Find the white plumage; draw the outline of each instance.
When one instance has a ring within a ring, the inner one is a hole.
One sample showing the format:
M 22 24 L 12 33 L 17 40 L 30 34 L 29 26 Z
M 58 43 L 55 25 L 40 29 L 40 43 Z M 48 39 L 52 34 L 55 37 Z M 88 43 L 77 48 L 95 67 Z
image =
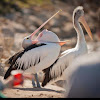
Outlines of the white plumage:
M 65 97 L 70 98 L 100 98 L 100 76 L 99 78 L 100 74 L 100 51 L 98 52 L 94 52 L 78 57 L 71 63 L 73 64 L 69 64 L 71 65 L 64 71 L 63 76 L 66 81 L 65 88 L 66 90 Z
M 58 80 L 62 80 L 61 79 L 63 80 L 62 75 L 64 71 L 72 62 L 75 58 L 79 56 L 87 53 L 88 51 L 86 43 L 84 36 L 83 31 L 79 23 L 79 21 L 81 22 L 83 21 L 83 17 L 84 13 L 83 8 L 79 6 L 79 7 L 76 8 L 73 13 L 73 19 L 74 17 L 73 22 L 74 27 L 77 32 L 77 43 L 75 47 L 76 48 L 69 49 L 61 53 L 61 55 L 56 62 L 49 67 L 49 68 L 44 70 L 44 79 L 42 83 L 42 86 L 44 86 L 48 83 L 50 83 L 54 82 Z M 92 40 L 92 35 L 88 26 L 85 21 L 83 24 L 89 34 L 89 35 Z
M 24 72 L 35 73 L 40 71 L 49 66 L 56 60 L 59 55 L 60 49 L 61 49 L 61 45 L 65 44 L 67 42 L 61 42 L 56 34 L 52 32 L 47 30 L 43 30 L 38 36 L 35 40 L 32 40 L 33 36 L 49 21 L 58 13 L 61 11 L 59 11 L 51 17 L 46 21 L 36 30 L 30 35 L 24 38 L 23 42 L 22 43 L 22 47 L 25 49 L 17 53 L 8 60 L 8 64 L 10 64 L 10 66 L 6 73 L 4 77 L 4 79 L 8 78 L 10 75 L 12 70 L 24 70 Z M 40 87 L 38 79 L 37 74 L 35 74 L 35 77 L 37 81 L 37 85 L 39 85 L 39 87 Z
M 20 52 L 17 53 L 9 59 L 10 63 L 11 64 L 9 69 L 8 70 L 10 69 L 10 71 L 14 69 L 16 69 L 20 70 L 21 69 L 25 71 L 23 72 L 28 72 L 32 73 L 36 74 L 35 73 L 40 71 L 46 68 L 52 64 L 57 58 L 59 55 L 61 47 L 59 43 L 60 43 L 60 41 L 58 37 L 55 33 L 51 32 L 52 31 L 43 30 L 39 35 L 37 39 L 38 43 L 36 44 L 34 44 L 28 47 Z M 49 38 L 54 36 L 56 38 L 51 38 L 51 40 L 47 41 L 44 40 L 43 42 L 44 37 L 47 37 L 48 39 L 48 35 L 50 34 Z M 6 74 L 9 73 L 8 71 Z M 42 36 L 40 35 L 41 33 L 42 35 Z
M 62 76 L 63 77 L 62 75 L 61 75 L 66 68 L 71 64 L 74 59 L 80 55 L 87 53 L 87 47 L 86 50 L 83 51 L 85 52 L 79 51 L 80 49 L 74 48 L 75 49 L 70 49 L 63 52 L 61 58 L 60 56 L 57 62 L 52 68 L 50 72 L 50 76 L 54 78 L 54 80 L 51 80 L 51 82 L 55 82 L 55 81 L 59 80 L 63 80 Z M 54 76 L 55 77 L 57 77 L 57 79 L 55 80 Z M 82 50 L 82 47 L 81 49 Z M 66 52 L 66 53 L 65 54 L 65 52 Z
M 23 57 L 17 59 L 17 61 L 16 61 L 20 68 L 20 70 L 23 64 L 24 64 L 24 69 L 28 69 L 23 72 L 26 72 L 35 73 L 40 71 L 46 68 L 52 64 L 57 58 L 59 56 L 60 48 L 61 48 L 59 44 L 51 43 L 45 43 L 47 44 L 40 47 L 30 50 L 24 53 L 25 54 L 21 56 Z M 34 66 L 32 67 L 30 67 L 30 66 L 31 63 L 31 66 Z M 40 63 L 38 63 L 39 61 L 40 59 Z M 35 67 L 34 65 L 35 63 Z

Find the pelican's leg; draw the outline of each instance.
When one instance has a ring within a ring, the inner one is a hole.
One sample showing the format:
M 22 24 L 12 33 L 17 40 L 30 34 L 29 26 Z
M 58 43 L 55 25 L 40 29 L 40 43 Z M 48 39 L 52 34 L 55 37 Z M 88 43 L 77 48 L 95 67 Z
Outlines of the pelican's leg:
M 38 77 L 37 73 L 36 72 L 35 77 L 38 89 L 39 88 L 41 88 Z
M 33 78 L 32 79 L 32 83 L 33 87 L 37 87 Z M 34 74 L 33 73 L 33 75 L 34 75 Z
M 34 79 L 32 79 L 32 83 L 33 87 L 37 87 L 35 83 Z

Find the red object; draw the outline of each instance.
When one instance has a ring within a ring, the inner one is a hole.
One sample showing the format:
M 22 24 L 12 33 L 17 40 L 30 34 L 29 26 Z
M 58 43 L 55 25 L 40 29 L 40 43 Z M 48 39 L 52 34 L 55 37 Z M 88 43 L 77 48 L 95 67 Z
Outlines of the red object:
M 20 73 L 16 74 L 14 76 L 13 86 L 14 86 L 18 85 L 23 84 L 24 79 L 22 74 Z

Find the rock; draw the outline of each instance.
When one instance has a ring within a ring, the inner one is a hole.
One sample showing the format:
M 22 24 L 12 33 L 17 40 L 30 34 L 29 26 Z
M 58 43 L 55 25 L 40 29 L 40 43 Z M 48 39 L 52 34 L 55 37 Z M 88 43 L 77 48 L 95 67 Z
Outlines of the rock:
M 28 17 L 28 21 L 31 23 L 33 24 L 31 25 L 38 26 L 39 26 L 43 23 L 41 19 L 35 16 L 31 15 Z
M 1 59 L 3 55 L 3 46 L 0 46 L 0 62 L 1 60 Z
M 58 22 L 58 19 L 54 19 L 56 18 L 52 19 L 49 23 L 51 27 L 61 27 L 61 23 L 59 22 L 60 20 Z
M 14 31 L 11 26 L 7 25 L 3 25 L 2 28 L 2 30 L 1 30 L 5 38 L 6 37 L 14 37 Z
M 36 27 L 32 25 L 28 28 L 28 32 L 31 33 L 35 31 L 36 29 Z
M 5 50 L 4 49 L 2 58 L 5 59 L 6 59 L 10 57 L 10 52 L 9 52 Z
M 72 23 L 68 23 L 68 22 L 63 26 L 63 30 L 67 32 L 70 32 L 71 29 L 73 29 L 73 24 Z
M 23 10 L 22 8 L 22 13 L 25 15 L 29 15 L 33 14 L 33 10 L 25 8 Z
M 5 16 L 7 19 L 14 20 L 15 16 L 15 14 L 11 13 L 7 13 Z
M 26 27 L 25 29 L 24 25 L 20 24 L 21 23 L 12 22 L 12 25 L 15 31 L 16 32 L 23 33 L 27 32 Z
M 14 46 L 14 38 L 9 37 L 5 37 L 4 40 L 4 48 L 5 50 L 10 52 L 10 49 L 11 51 L 13 44 Z
M 56 33 L 57 34 L 64 34 L 62 33 L 61 33 L 60 28 L 56 27 L 55 28 L 51 28 L 52 32 Z
M 0 46 L 3 46 L 4 44 L 4 37 L 1 31 L 0 34 Z
M 5 65 L 1 63 L 0 64 L 0 76 L 4 76 L 4 67 Z
M 12 50 L 16 51 L 17 52 L 22 49 L 22 42 L 25 36 L 30 35 L 28 34 L 25 35 L 25 34 L 16 33 L 14 37 L 14 44 Z

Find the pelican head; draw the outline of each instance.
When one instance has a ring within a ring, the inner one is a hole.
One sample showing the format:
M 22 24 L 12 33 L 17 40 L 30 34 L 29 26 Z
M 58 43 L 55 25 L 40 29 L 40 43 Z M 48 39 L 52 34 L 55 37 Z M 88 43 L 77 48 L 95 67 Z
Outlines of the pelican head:
M 79 21 L 80 17 L 83 16 L 84 16 L 83 6 L 82 8 L 82 6 L 78 6 L 73 12 L 73 18 L 75 22 L 76 20 Z
M 85 20 L 83 8 L 82 6 L 78 6 L 73 12 L 73 21 L 75 22 L 73 22 L 76 27 L 77 23 L 78 22 L 82 23 L 88 34 L 92 41 L 93 39 L 93 37 L 89 27 L 86 21 Z
M 24 38 L 23 43 L 22 41 L 22 46 L 24 49 L 31 45 L 38 43 L 38 44 L 41 43 L 56 43 L 60 45 L 61 46 L 67 43 L 68 41 L 69 43 L 69 40 L 65 41 L 60 41 L 58 37 L 54 32 L 50 31 L 49 31 L 46 29 L 43 30 L 43 31 L 39 33 L 39 35 L 35 38 L 37 39 L 32 40 L 32 39 L 31 35 L 28 36 Z
M 23 41 L 22 42 L 22 46 L 24 49 L 31 45 L 32 45 L 31 35 L 30 35 L 26 37 L 25 37 Z
M 45 28 L 42 32 L 41 31 L 35 40 L 33 40 L 31 39 L 31 35 L 28 36 L 24 38 L 23 43 L 22 41 L 22 46 L 24 49 L 29 46 L 33 44 L 39 43 L 50 42 L 59 42 L 60 41 L 57 35 L 51 31 L 49 31 L 46 29 Z

